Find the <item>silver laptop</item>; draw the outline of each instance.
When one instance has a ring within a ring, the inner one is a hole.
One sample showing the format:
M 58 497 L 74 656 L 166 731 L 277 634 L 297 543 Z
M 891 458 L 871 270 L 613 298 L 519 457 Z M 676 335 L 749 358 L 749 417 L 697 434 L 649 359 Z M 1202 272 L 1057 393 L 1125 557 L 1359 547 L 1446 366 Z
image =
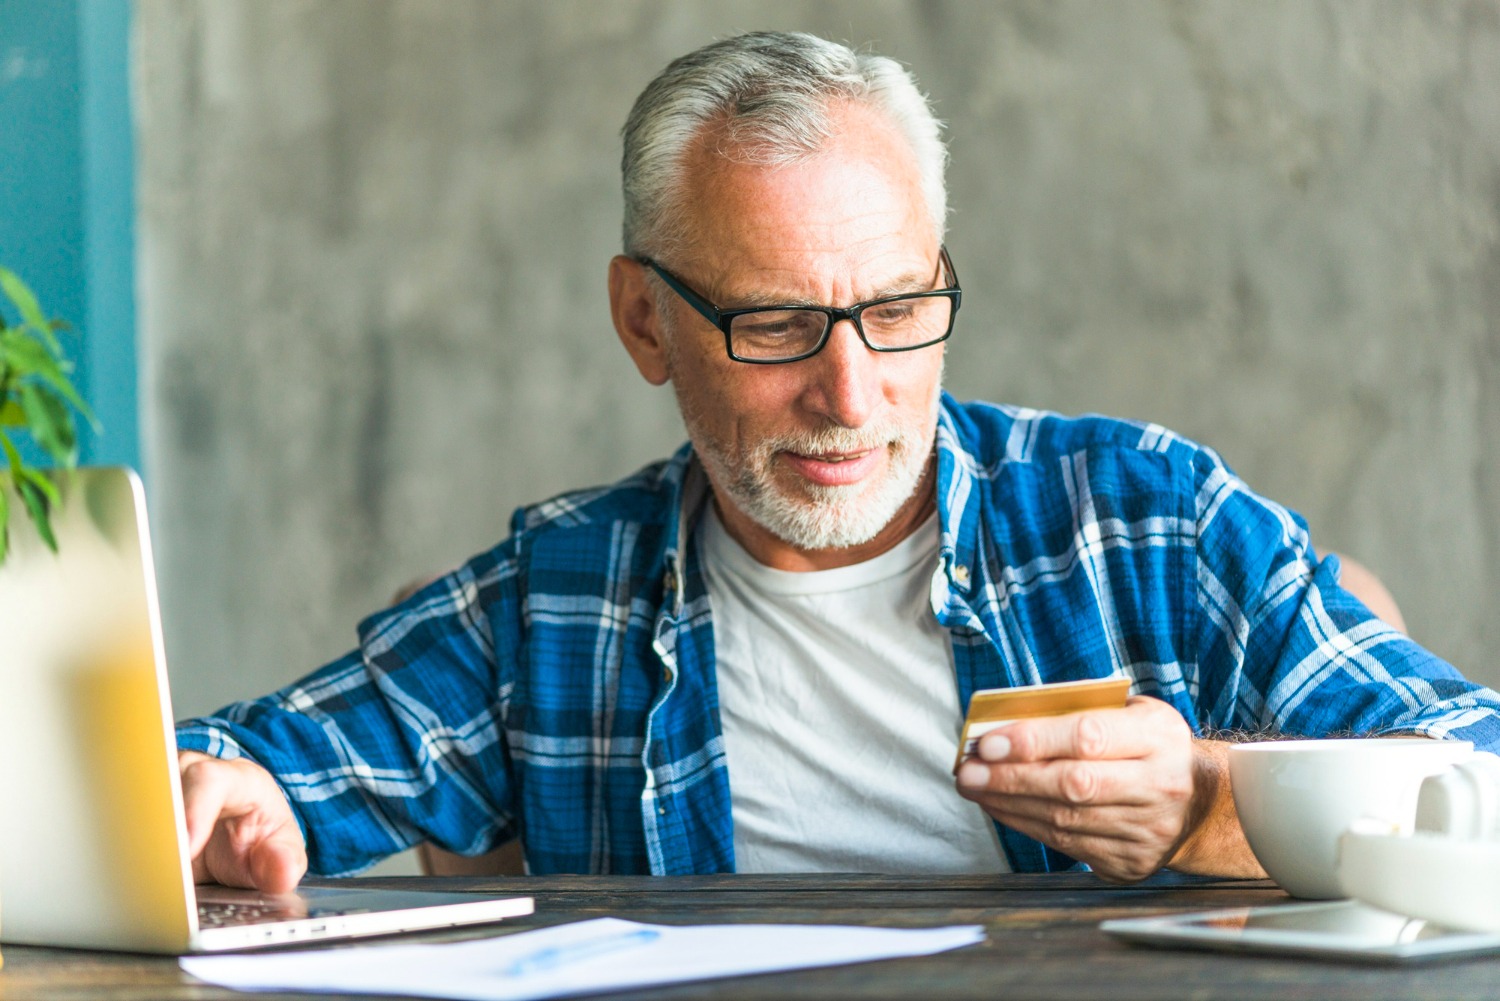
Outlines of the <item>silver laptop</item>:
M 0 938 L 2 942 L 168 953 L 215 951 L 498 921 L 534 911 L 531 897 L 497 899 L 475 894 L 305 888 L 293 896 L 273 897 L 218 887 L 193 886 L 144 497 L 138 478 L 127 469 L 85 469 L 54 475 L 63 499 L 52 517 L 59 553 L 46 548 L 11 492 L 10 553 L 0 567 Z M 0 489 L 10 490 L 8 479 L 0 473 Z

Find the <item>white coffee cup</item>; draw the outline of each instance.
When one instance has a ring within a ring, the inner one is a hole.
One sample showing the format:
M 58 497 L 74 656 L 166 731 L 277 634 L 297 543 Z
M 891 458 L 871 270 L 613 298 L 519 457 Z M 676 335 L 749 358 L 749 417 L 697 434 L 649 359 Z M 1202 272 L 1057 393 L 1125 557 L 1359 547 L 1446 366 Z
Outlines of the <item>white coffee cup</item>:
M 1336 871 L 1338 837 L 1360 817 L 1379 818 L 1410 834 L 1422 779 L 1474 754 L 1470 742 L 1395 737 L 1274 741 L 1240 744 L 1230 747 L 1228 758 L 1232 791 L 1239 818 L 1253 853 L 1272 879 L 1293 896 L 1316 899 L 1344 897 Z

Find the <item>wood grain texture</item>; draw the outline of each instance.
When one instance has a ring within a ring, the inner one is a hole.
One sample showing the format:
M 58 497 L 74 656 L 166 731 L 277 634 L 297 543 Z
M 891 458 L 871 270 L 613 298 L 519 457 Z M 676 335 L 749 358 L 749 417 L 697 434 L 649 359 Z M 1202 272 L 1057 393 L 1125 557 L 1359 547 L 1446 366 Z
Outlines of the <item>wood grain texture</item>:
M 1294 960 L 1130 947 L 1101 934 L 1097 924 L 1106 918 L 1284 902 L 1290 899 L 1270 882 L 1217 880 L 1164 873 L 1136 886 L 1111 886 L 1088 874 L 951 877 L 848 875 L 709 876 L 661 878 L 613 876 L 375 879 L 357 881 L 364 885 L 457 889 L 536 896 L 537 914 L 505 924 L 502 933 L 605 915 L 665 923 L 836 923 L 907 927 L 982 922 L 989 940 L 977 946 L 936 956 L 675 986 L 620 994 L 619 998 L 714 999 L 725 1001 L 794 997 L 812 999 L 1109 999 L 1113 1001 L 1228 998 L 1368 1001 L 1372 998 L 1443 999 L 1492 997 L 1500 972 L 1500 959 L 1457 961 L 1410 968 L 1378 968 L 1323 960 Z M 99 1001 L 119 999 L 228 999 L 242 996 L 198 984 L 179 972 L 174 959 L 6 946 L 0 999 Z M 456 940 L 484 933 L 471 931 L 423 935 L 422 941 Z

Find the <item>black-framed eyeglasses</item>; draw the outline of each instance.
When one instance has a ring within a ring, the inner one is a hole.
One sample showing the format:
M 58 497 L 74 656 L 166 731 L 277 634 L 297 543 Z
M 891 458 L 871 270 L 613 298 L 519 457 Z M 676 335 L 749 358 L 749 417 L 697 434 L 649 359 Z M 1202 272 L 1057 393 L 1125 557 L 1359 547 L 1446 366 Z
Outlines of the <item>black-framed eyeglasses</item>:
M 866 347 L 875 352 L 898 352 L 915 350 L 943 342 L 951 335 L 962 292 L 945 246 L 940 251 L 940 264 L 947 281 L 947 288 L 889 296 L 851 305 L 847 308 L 801 305 L 770 306 L 722 310 L 685 284 L 682 280 L 649 258 L 638 259 L 724 335 L 727 353 L 733 360 L 753 364 L 774 364 L 792 362 L 814 356 L 825 347 L 834 324 L 849 319 Z

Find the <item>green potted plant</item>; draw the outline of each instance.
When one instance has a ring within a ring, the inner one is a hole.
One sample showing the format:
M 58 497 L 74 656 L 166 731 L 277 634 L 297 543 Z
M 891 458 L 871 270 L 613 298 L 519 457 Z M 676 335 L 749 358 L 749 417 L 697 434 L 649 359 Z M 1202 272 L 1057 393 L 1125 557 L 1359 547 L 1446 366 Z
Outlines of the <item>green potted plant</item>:
M 46 317 L 31 289 L 13 271 L 0 266 L 0 426 L 1 471 L 8 469 L 8 482 L 0 477 L 0 563 L 9 550 L 9 520 L 16 499 L 30 516 L 41 539 L 55 551 L 56 542 L 51 529 L 50 512 L 59 501 L 58 490 L 45 471 L 26 463 L 18 444 L 27 437 L 58 467 L 71 468 L 77 462 L 78 444 L 75 411 L 97 429 L 93 415 L 70 381 L 73 366 L 64 353 L 57 333 L 67 327 L 63 321 Z M 5 301 L 13 316 L 6 316 Z

